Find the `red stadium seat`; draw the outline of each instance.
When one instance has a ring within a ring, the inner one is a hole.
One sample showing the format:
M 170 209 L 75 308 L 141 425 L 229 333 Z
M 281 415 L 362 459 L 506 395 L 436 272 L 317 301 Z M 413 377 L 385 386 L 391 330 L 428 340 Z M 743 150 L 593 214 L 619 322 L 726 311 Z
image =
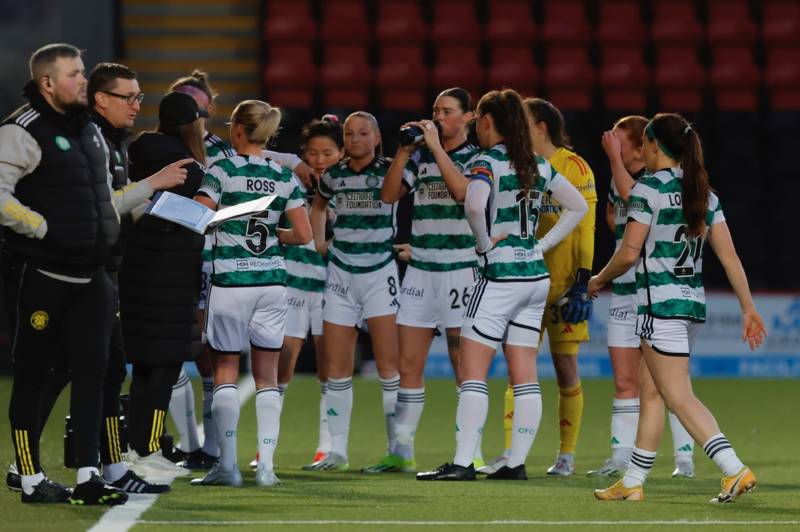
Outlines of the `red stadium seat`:
M 674 46 L 657 49 L 657 65 L 655 71 L 655 85 L 659 95 L 660 104 L 659 108 L 667 112 L 699 112 L 703 106 L 703 91 L 706 81 L 706 72 L 698 61 L 696 49 L 691 46 Z
M 530 47 L 524 46 L 497 46 L 492 51 L 492 57 L 488 74 L 488 84 L 490 89 L 498 89 L 504 87 L 514 88 L 518 92 L 524 96 L 532 96 L 537 93 L 539 78 L 539 73 Z
M 321 67 L 320 80 L 323 96 L 323 105 L 328 108 L 338 108 L 361 109 L 367 108 L 369 103 L 369 91 L 372 81 L 372 72 L 367 60 L 367 48 L 363 46 L 347 45 L 329 46 L 324 50 L 324 60 Z
M 697 45 L 701 42 L 703 35 L 701 26 L 696 17 L 694 2 L 690 0 L 656 0 L 654 6 L 654 14 L 652 28 L 652 39 L 658 45 L 671 45 L 682 46 Z
M 786 45 L 800 45 L 800 3 L 795 0 L 766 0 L 763 5 L 763 15 L 762 36 L 765 46 Z
M 428 35 L 428 26 L 421 16 L 419 0 L 384 0 L 379 5 L 379 13 L 375 33 L 376 39 L 380 44 L 417 45 L 424 43 Z
M 379 90 L 381 106 L 386 109 L 397 110 L 412 110 L 417 111 L 424 108 L 426 104 L 426 93 L 429 80 L 429 71 L 423 61 L 423 52 L 421 46 L 392 46 L 381 49 L 381 61 L 377 76 L 377 86 Z
M 370 25 L 368 21 L 364 2 L 360 0 L 326 0 L 323 4 L 323 20 L 320 34 L 323 41 L 330 44 L 368 44 L 371 38 Z
M 486 29 L 486 38 L 489 43 L 494 45 L 503 44 L 521 44 L 531 45 L 536 39 L 536 26 L 531 16 L 530 3 L 526 0 L 496 0 L 489 3 L 489 19 Z
M 302 44 L 308 43 L 309 37 L 316 34 L 316 25 L 311 15 L 308 2 L 291 0 L 272 0 L 266 3 L 267 14 L 264 25 L 264 39 L 271 44 L 293 43 Z
M 760 70 L 754 62 L 752 48 L 745 46 L 721 47 L 713 49 L 713 62 L 710 72 L 710 82 L 714 89 L 717 109 L 723 111 L 756 111 L 758 107 L 758 93 L 761 77 Z
M 464 46 L 481 44 L 483 33 L 483 28 L 478 22 L 476 15 L 474 3 L 457 0 L 436 0 L 433 5 L 433 20 L 431 30 L 431 40 L 436 45 L 459 45 Z
M 434 90 L 438 91 L 455 86 L 462 87 L 470 92 L 475 102 L 479 96 L 484 86 L 485 76 L 484 70 L 479 61 L 478 48 L 469 46 L 443 46 L 436 50 L 437 59 L 432 74 L 432 81 Z
M 268 100 L 275 105 L 293 108 L 307 108 L 312 106 L 317 76 L 317 70 L 313 62 L 311 46 L 274 46 L 269 49 L 269 57 L 265 66 L 264 75 L 264 82 Z
M 592 108 L 592 93 L 595 82 L 595 73 L 589 62 L 586 47 L 553 47 L 547 50 L 547 63 L 544 75 L 544 79 L 549 99 L 560 108 L 579 111 L 588 110 Z
M 587 44 L 591 41 L 592 32 L 586 16 L 586 9 L 584 3 L 579 0 L 552 0 L 545 5 L 545 18 L 542 27 L 542 39 L 546 44 L 563 45 L 576 45 Z
M 771 108 L 775 110 L 800 110 L 800 47 L 781 47 L 768 50 L 765 83 L 768 89 Z
M 732 45 L 741 46 L 755 43 L 758 36 L 756 26 L 751 18 L 747 0 L 711 0 L 709 6 L 709 20 L 707 30 L 707 38 L 710 45 Z
M 650 85 L 651 77 L 650 73 L 644 62 L 641 48 L 635 47 L 609 47 L 602 50 L 603 61 L 599 74 L 599 82 L 603 90 L 604 105 L 607 109 L 643 112 L 647 107 L 647 92 Z
M 599 44 L 604 46 L 613 45 L 643 45 L 647 40 L 647 32 L 641 19 L 640 6 L 638 0 L 612 0 L 599 3 L 599 18 L 596 31 L 596 39 Z

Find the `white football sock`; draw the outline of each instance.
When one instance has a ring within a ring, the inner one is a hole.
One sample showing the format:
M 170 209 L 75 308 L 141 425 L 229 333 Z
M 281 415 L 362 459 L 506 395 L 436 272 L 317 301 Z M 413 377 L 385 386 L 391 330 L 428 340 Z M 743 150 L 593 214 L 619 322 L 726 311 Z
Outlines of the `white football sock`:
M 612 405 L 611 428 L 611 436 L 612 458 L 615 462 L 627 464 L 630 460 L 635 442 L 640 409 L 639 402 L 639 397 L 630 399 L 619 399 L 615 398 Z
M 290 384 L 288 383 L 278 383 L 278 387 L 280 399 L 281 407 L 282 409 L 286 390 Z
M 472 464 L 476 451 L 478 447 L 488 411 L 489 398 L 487 384 L 483 381 L 470 380 L 462 382 L 456 416 L 457 446 L 454 460 L 454 464 L 466 467 Z
M 674 454 L 676 463 L 682 461 L 691 462 L 693 458 L 694 443 L 693 439 L 682 425 L 679 419 L 674 413 L 670 411 L 668 416 L 672 435 Z
M 77 469 L 77 478 L 76 483 L 79 484 L 86 482 L 90 480 L 93 474 L 99 475 L 99 470 L 95 467 L 81 467 Z
M 178 447 L 185 452 L 192 452 L 196 450 L 200 447 L 199 439 L 196 427 L 194 393 L 188 376 L 182 368 L 177 381 L 172 388 L 172 393 L 169 405 L 169 410 L 179 436 L 179 443 Z
M 540 387 L 539 383 L 525 383 L 513 386 L 514 400 L 514 411 L 512 425 L 511 452 L 508 459 L 508 467 L 512 468 L 524 464 L 528 454 L 537 434 L 542 414 L 542 400 Z
M 396 414 L 396 440 L 394 453 L 407 460 L 414 459 L 414 444 L 415 436 L 421 417 L 424 408 L 425 396 L 425 387 L 412 389 L 408 388 L 399 388 L 397 397 Z
M 396 434 L 396 406 L 400 380 L 399 374 L 386 379 L 379 378 L 382 390 L 382 403 L 385 420 L 388 444 L 387 449 L 389 453 L 393 453 Z
M 220 450 L 220 464 L 224 470 L 231 470 L 237 466 L 237 431 L 240 412 L 240 406 L 237 384 L 226 384 L 215 387 L 212 404 L 212 416 L 218 430 L 218 438 Z
M 643 485 L 654 464 L 656 453 L 655 451 L 649 451 L 634 447 L 631 459 L 622 481 L 624 487 L 628 488 Z
M 126 474 L 128 470 L 124 462 L 117 462 L 119 463 L 107 464 L 103 464 L 102 467 L 103 478 L 107 483 L 111 483 L 115 482 L 121 478 Z
M 331 451 L 347 459 L 348 440 L 353 401 L 352 377 L 339 379 L 329 378 L 328 383 L 328 390 L 326 396 L 328 425 L 331 435 Z
M 327 393 L 327 382 L 320 382 L 320 391 L 319 416 L 319 435 L 318 444 L 316 452 L 328 453 L 331 449 L 331 437 L 326 413 L 327 409 L 327 403 L 326 399 Z
M 45 476 L 43 472 L 40 472 L 33 475 L 20 475 L 23 492 L 30 496 L 33 493 L 35 486 L 45 479 Z
M 266 468 L 270 470 L 274 469 L 274 465 L 273 460 L 278 441 L 280 426 L 280 417 L 282 404 L 280 392 L 278 388 L 263 388 L 256 392 L 256 405 L 259 464 L 265 464 Z
M 721 432 L 708 440 L 703 446 L 705 452 L 720 468 L 725 476 L 728 477 L 738 474 L 744 466 L 727 439 Z

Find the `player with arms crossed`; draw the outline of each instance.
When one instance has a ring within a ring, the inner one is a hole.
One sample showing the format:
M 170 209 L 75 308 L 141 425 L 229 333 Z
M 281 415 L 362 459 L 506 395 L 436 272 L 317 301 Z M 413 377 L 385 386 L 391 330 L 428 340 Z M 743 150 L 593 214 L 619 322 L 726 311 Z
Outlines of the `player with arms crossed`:
M 286 312 L 286 273 L 280 245 L 302 245 L 312 240 L 311 227 L 305 210 L 303 196 L 291 171 L 261 157 L 265 144 L 277 131 L 281 116 L 279 110 L 262 101 L 246 100 L 237 105 L 231 116 L 231 142 L 239 155 L 218 161 L 207 173 L 196 199 L 210 208 L 222 208 L 270 195 L 276 196 L 265 213 L 226 222 L 215 230 L 212 252 L 213 268 L 207 308 L 206 335 L 213 359 L 215 387 L 212 405 L 212 415 L 219 434 L 220 458 L 204 478 L 191 481 L 196 485 L 242 485 L 242 477 L 237 465 L 237 431 L 240 409 L 237 383 L 241 350 L 249 343 L 256 390 L 256 405 L 259 463 L 256 472 L 256 485 L 271 486 L 280 483 L 274 473 L 273 458 L 279 435 L 280 397 L 277 385 L 278 362 L 283 340 Z M 293 229 L 277 231 L 278 221 L 283 212 Z
M 765 338 L 766 330 L 753 302 L 745 273 L 736 252 L 717 197 L 710 188 L 698 135 L 684 118 L 675 114 L 658 114 L 645 126 L 644 155 L 648 173 L 632 188 L 627 206 L 629 219 L 624 232 L 622 244 L 603 270 L 589 281 L 589 294 L 594 297 L 603 286 L 636 265 L 637 328 L 645 361 L 640 372 L 640 414 L 635 448 L 624 477 L 609 488 L 594 491 L 599 500 L 644 500 L 643 484 L 652 468 L 663 430 L 664 403 L 678 416 L 682 424 L 723 472 L 721 493 L 710 502 L 718 503 L 731 502 L 756 487 L 756 476 L 740 460 L 711 413 L 693 393 L 689 371 L 689 358 L 693 342 L 707 316 L 702 278 L 702 245 L 707 239 L 722 265 L 742 308 L 742 338 L 754 350 Z
M 473 459 L 485 422 L 489 401 L 486 377 L 498 344 L 502 343 L 514 391 L 514 412 L 511 451 L 507 464 L 487 477 L 491 479 L 527 480 L 524 462 L 537 432 L 542 410 L 541 395 L 536 373 L 536 358 L 542 318 L 549 286 L 549 274 L 542 255 L 575 228 L 587 211 L 587 204 L 578 191 L 543 159 L 534 155 L 532 148 L 532 120 L 520 97 L 514 90 L 507 90 L 485 93 L 478 105 L 476 130 L 482 149 L 467 166 L 469 181 L 465 203 L 467 219 L 476 239 L 481 273 L 466 311 L 461 331 L 462 341 L 459 365 L 461 384 L 456 420 L 457 446 L 454 461 L 440 466 L 437 470 L 417 474 L 417 480 L 475 480 Z M 566 210 L 551 231 L 538 242 L 535 236 L 542 196 L 550 193 Z

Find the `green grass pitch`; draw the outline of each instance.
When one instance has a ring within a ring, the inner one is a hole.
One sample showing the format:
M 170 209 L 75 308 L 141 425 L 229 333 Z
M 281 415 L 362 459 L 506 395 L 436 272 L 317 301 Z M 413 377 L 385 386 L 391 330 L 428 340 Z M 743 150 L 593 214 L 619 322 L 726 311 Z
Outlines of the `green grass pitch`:
M 386 447 L 379 385 L 376 381 L 357 380 L 350 444 L 351 472 L 306 473 L 299 469 L 312 458 L 317 436 L 318 384 L 311 378 L 299 378 L 289 386 L 283 411 L 281 438 L 276 456 L 277 472 L 284 484 L 273 489 L 255 488 L 253 473 L 246 467 L 256 448 L 254 405 L 252 398 L 242 409 L 239 436 L 239 463 L 245 477 L 245 488 L 191 488 L 186 478 L 175 480 L 172 493 L 160 497 L 139 519 L 132 530 L 191 531 L 230 529 L 263 530 L 270 526 L 312 530 L 394 529 L 406 530 L 427 528 L 479 530 L 498 527 L 493 520 L 515 529 L 532 528 L 598 530 L 620 525 L 626 530 L 686 529 L 797 529 L 800 525 L 800 390 L 795 380 L 698 380 L 695 389 L 716 416 L 741 458 L 755 470 L 760 482 L 757 490 L 734 504 L 717 507 L 707 503 L 718 490 L 720 473 L 698 448 L 695 453 L 696 479 L 671 479 L 672 453 L 668 428 L 645 491 L 647 500 L 642 503 L 602 503 L 594 500 L 591 490 L 609 485 L 608 479 L 587 479 L 585 472 L 599 465 L 609 454 L 609 422 L 612 385 L 609 380 L 585 380 L 585 408 L 576 461 L 578 473 L 572 478 L 550 478 L 543 475 L 557 452 L 556 391 L 554 381 L 543 381 L 544 418 L 527 462 L 528 482 L 486 481 L 456 483 L 418 482 L 410 475 L 365 476 L 358 470 L 377 461 Z M 427 401 L 416 443 L 418 468 L 429 468 L 452 459 L 454 448 L 455 386 L 449 381 L 435 380 L 427 382 Z M 21 505 L 18 493 L 0 490 L 0 513 L 3 530 L 86 530 L 96 523 L 106 509 L 47 505 Z M 74 471 L 62 468 L 63 422 L 69 400 L 65 393 L 58 404 L 42 439 L 43 460 L 48 476 L 68 484 L 74 483 Z M 483 442 L 483 453 L 488 460 L 502 450 L 502 380 L 491 381 L 491 405 Z M 2 416 L 0 427 L 7 444 L 0 446 L 0 463 L 5 467 L 13 457 L 7 417 Z M 7 406 L 10 392 L 10 379 L 0 380 L 0 400 Z M 201 391 L 195 381 L 195 395 L 199 406 Z

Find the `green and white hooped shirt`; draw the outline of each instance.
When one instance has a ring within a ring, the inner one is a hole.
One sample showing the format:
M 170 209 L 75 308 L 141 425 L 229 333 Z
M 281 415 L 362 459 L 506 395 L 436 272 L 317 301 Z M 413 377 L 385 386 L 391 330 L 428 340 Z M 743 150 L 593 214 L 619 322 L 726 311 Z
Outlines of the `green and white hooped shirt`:
M 632 190 L 628 203 L 628 219 L 650 226 L 644 249 L 644 255 L 636 267 L 637 313 L 664 319 L 685 319 L 697 322 L 705 322 L 706 314 L 705 296 L 702 278 L 702 248 L 708 231 L 725 220 L 718 197 L 710 191 L 706 219 L 707 232 L 700 237 L 688 238 L 686 221 L 682 209 L 682 170 L 678 167 L 658 171 L 641 178 Z
M 537 156 L 538 169 L 540 176 L 527 195 L 523 193 L 517 176 L 510 162 L 505 145 L 501 143 L 479 152 L 467 165 L 466 174 L 469 179 L 480 179 L 490 184 L 492 188 L 486 212 L 489 234 L 493 238 L 507 233 L 507 237 L 486 253 L 478 255 L 483 276 L 494 281 L 530 281 L 548 277 L 549 273 L 544 261 L 542 252 L 536 247 L 536 229 L 543 196 L 550 193 L 549 188 L 554 179 L 559 175 L 545 159 Z
M 608 202 L 612 205 L 614 212 L 615 252 L 620 248 L 625 228 L 628 218 L 628 211 L 626 202 L 621 197 L 613 180 L 612 180 L 608 198 Z M 636 280 L 635 273 L 636 267 L 633 266 L 621 276 L 612 281 L 612 294 L 616 296 L 635 296 L 636 292 Z M 644 168 L 632 177 L 636 182 L 644 173 Z
M 286 285 L 286 274 L 283 257 L 277 236 L 278 222 L 283 211 L 304 206 L 304 199 L 291 170 L 282 168 L 274 162 L 257 157 L 236 155 L 230 158 L 219 160 L 207 171 L 199 191 L 215 201 L 220 209 L 273 194 L 278 197 L 270 204 L 265 215 L 232 220 L 223 223 L 214 231 L 212 255 L 213 264 L 212 281 L 213 286 L 238 287 L 247 286 Z
M 414 151 L 406 165 L 405 183 L 414 195 L 414 202 L 410 243 L 411 247 L 410 265 L 421 270 L 443 272 L 478 266 L 475 250 L 475 240 L 465 216 L 463 204 L 456 202 L 451 195 L 442 176 L 433 154 L 426 146 Z M 457 169 L 463 172 L 465 166 L 480 149 L 476 146 L 466 142 L 454 149 L 447 152 Z
M 383 202 L 380 197 L 383 181 L 392 160 L 379 155 L 369 165 L 357 172 L 350 168 L 349 159 L 345 159 L 328 169 L 319 180 L 319 195 L 328 200 L 335 199 L 336 219 L 333 230 L 334 234 L 333 241 L 329 249 L 329 260 L 338 267 L 351 273 L 366 273 L 378 270 L 394 259 L 393 247 L 395 234 L 396 203 L 388 204 Z
M 313 241 L 303 245 L 282 245 L 287 274 L 286 281 L 287 286 L 299 290 L 311 292 L 324 292 L 327 275 L 327 259 L 317 252 L 315 242 Z M 306 187 L 299 180 L 297 184 L 305 198 L 307 194 Z
M 237 155 L 234 149 L 219 137 L 207 131 L 204 138 L 204 144 L 206 155 L 206 164 L 208 169 L 218 161 L 227 158 Z M 211 235 L 206 235 L 202 255 L 203 263 L 210 263 L 211 259 L 212 239 Z

